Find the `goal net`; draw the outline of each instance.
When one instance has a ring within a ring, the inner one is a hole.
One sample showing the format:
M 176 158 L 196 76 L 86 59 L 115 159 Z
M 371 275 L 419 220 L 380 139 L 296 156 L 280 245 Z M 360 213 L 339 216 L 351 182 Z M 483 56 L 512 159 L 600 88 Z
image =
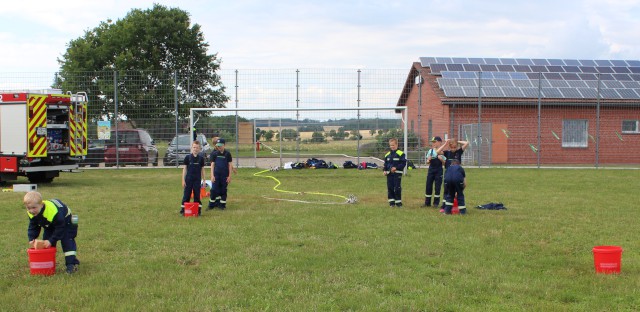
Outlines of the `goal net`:
M 357 164 L 366 163 L 382 165 L 382 159 L 388 148 L 388 140 L 393 137 L 398 139 L 399 148 L 405 152 L 409 150 L 406 120 L 406 107 L 361 107 L 353 108 L 191 108 L 190 115 L 192 138 L 195 132 L 207 136 L 211 151 L 215 142 L 210 141 L 215 137 L 223 138 L 226 143 L 226 149 L 232 153 L 236 167 L 249 167 L 266 168 L 285 167 L 312 159 L 322 160 L 326 163 L 340 167 L 347 161 Z

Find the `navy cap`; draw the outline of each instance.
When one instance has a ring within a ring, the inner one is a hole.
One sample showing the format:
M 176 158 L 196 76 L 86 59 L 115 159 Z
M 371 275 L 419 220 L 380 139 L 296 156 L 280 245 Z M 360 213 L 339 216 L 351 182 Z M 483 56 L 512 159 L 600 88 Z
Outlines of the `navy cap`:
M 221 138 L 219 138 L 216 142 L 216 146 L 221 146 L 225 145 L 225 140 Z
M 441 137 L 437 136 L 431 138 L 431 142 L 436 142 L 434 141 L 442 142 L 442 141 Z

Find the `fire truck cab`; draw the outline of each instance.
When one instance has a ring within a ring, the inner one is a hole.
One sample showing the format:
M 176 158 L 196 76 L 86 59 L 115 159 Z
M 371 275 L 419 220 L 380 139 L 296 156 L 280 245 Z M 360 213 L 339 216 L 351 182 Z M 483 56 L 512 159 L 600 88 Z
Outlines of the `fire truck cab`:
M 75 94 L 68 92 L 64 94 L 59 90 L 40 92 L 0 92 L 0 182 L 15 180 L 20 176 L 26 176 L 31 183 L 49 183 L 63 171 L 70 171 L 78 168 L 78 164 L 86 154 L 87 148 L 87 94 L 83 92 Z

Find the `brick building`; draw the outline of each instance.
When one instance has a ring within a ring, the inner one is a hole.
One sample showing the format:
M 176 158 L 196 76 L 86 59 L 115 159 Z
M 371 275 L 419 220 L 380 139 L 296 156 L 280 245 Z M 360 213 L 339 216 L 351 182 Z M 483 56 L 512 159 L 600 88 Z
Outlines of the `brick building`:
M 517 165 L 539 164 L 544 165 L 616 165 L 640 164 L 640 61 L 604 60 L 581 60 L 424 57 L 412 65 L 396 106 L 408 106 L 409 114 L 407 128 L 422 138 L 422 146 L 428 146 L 428 138 L 437 135 L 447 138 L 453 137 L 471 142 L 462 160 L 468 165 L 512 164 Z

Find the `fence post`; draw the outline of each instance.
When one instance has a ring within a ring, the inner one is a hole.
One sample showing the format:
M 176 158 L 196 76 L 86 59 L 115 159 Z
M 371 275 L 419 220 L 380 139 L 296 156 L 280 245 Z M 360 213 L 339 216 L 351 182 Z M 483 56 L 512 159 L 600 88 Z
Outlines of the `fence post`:
M 178 147 L 177 145 L 178 143 L 177 137 L 178 138 L 179 117 L 178 98 L 178 82 L 177 71 L 173 73 L 174 77 L 174 98 L 175 118 L 175 126 L 176 148 L 176 152 Z M 179 163 L 177 153 L 176 155 L 176 165 L 174 166 L 178 167 Z M 164 162 L 163 165 L 165 165 Z
M 360 161 L 360 112 L 358 109 L 357 114 L 357 126 L 356 130 L 357 140 L 357 162 L 359 165 Z M 360 94 L 361 90 L 361 71 L 359 68 L 357 71 L 357 106 L 359 109 L 361 100 Z
M 482 134 L 482 126 L 481 122 L 482 108 L 482 93 L 481 95 L 482 89 L 481 85 L 482 83 L 482 72 L 480 72 L 479 75 L 479 85 L 478 106 L 478 135 L 477 137 L 478 141 L 476 149 L 477 149 L 477 153 L 478 157 L 477 164 L 480 168 L 482 162 L 481 161 L 481 156 Z M 465 138 L 465 141 L 469 139 Z
M 296 111 L 296 162 L 299 162 L 300 146 L 300 138 L 299 117 L 299 111 Z M 299 69 L 296 69 L 296 108 L 299 108 L 299 101 L 300 103 L 299 94 L 299 90 L 300 86 L 299 81 Z M 280 137 L 282 137 L 282 133 L 280 133 Z
M 119 133 L 118 128 L 119 119 L 118 108 L 117 76 L 117 71 L 113 72 L 114 94 L 114 103 L 115 125 L 115 131 L 116 159 L 116 168 L 119 168 L 119 141 L 118 137 Z
M 239 168 L 239 135 L 239 133 L 238 110 L 235 113 L 235 126 L 236 148 L 236 168 Z M 235 104 L 237 110 L 239 102 L 238 95 L 238 71 L 236 68 L 235 75 Z M 254 126 L 254 131 L 252 131 L 252 136 L 255 140 L 255 128 Z M 254 146 L 254 151 L 255 149 L 255 144 Z
M 541 82 L 542 74 L 543 73 L 539 72 L 538 87 L 538 97 L 537 124 L 537 153 L 536 151 L 537 159 L 537 168 L 540 168 L 540 163 L 541 141 Z
M 598 168 L 599 166 L 599 152 L 600 130 L 600 102 L 601 96 L 600 92 L 601 82 L 601 77 L 600 73 L 597 73 L 597 79 L 598 83 L 597 87 L 596 108 L 596 142 L 595 163 L 595 167 Z

